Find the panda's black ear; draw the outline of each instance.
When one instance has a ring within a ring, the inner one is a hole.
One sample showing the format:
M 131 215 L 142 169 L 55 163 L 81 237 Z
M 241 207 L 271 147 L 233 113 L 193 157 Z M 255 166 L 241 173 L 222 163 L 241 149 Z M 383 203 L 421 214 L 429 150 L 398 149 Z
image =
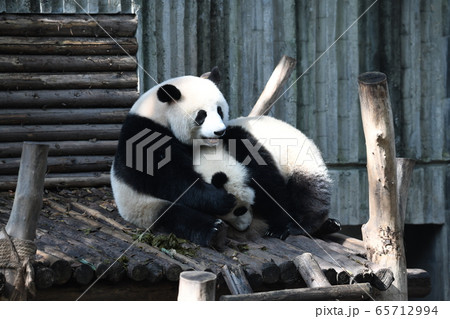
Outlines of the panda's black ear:
M 170 84 L 166 84 L 166 85 L 160 87 L 157 92 L 157 96 L 159 100 L 160 101 L 164 103 L 168 102 L 169 104 L 175 101 L 178 101 L 181 97 L 181 92 L 175 86 Z
M 208 77 L 208 79 L 215 83 L 217 86 L 220 82 L 220 72 L 218 67 L 216 65 L 211 71 Z
M 200 77 L 206 79 L 208 79 L 215 83 L 217 86 L 220 82 L 220 72 L 218 67 L 216 66 L 209 72 L 207 72 L 201 75 Z
M 228 182 L 228 178 L 226 174 L 223 172 L 219 172 L 217 173 L 216 173 L 212 176 L 211 183 L 212 184 L 217 188 L 221 188 Z

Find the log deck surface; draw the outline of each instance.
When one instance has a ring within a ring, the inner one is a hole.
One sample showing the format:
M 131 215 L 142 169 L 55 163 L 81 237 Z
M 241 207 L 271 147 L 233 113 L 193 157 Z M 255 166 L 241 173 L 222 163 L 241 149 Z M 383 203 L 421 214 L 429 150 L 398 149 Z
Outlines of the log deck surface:
M 181 272 L 185 270 L 208 270 L 218 275 L 217 285 L 222 288 L 223 294 L 229 294 L 221 271 L 224 264 L 231 268 L 242 266 L 245 274 L 254 292 L 286 288 L 300 288 L 305 286 L 294 263 L 295 257 L 307 251 L 312 254 L 328 280 L 333 285 L 368 282 L 376 287 L 378 282 L 385 280 L 387 269 L 381 269 L 367 260 L 357 245 L 338 236 L 331 239 L 312 239 L 301 236 L 290 237 L 286 241 L 270 238 L 263 238 L 254 242 L 242 243 L 231 241 L 223 253 L 209 248 L 203 248 L 190 244 L 185 245 L 196 249 L 195 257 L 188 257 L 179 252 L 165 253 L 158 249 L 141 242 L 135 242 L 132 236 L 137 231 L 135 227 L 121 219 L 117 212 L 110 188 L 82 188 L 45 191 L 42 210 L 38 222 L 36 243 L 38 248 L 36 267 L 37 299 L 59 299 L 66 300 L 77 297 L 97 278 L 101 277 L 93 290 L 84 294 L 83 299 L 97 300 L 96 292 L 101 292 L 105 285 L 110 285 L 111 297 L 102 294 L 102 298 L 119 299 L 137 298 L 136 294 L 128 295 L 119 292 L 128 291 L 127 284 L 134 283 L 143 290 L 154 291 L 159 284 L 167 290 L 167 299 L 176 298 L 176 283 Z M 0 225 L 7 223 L 14 196 L 13 192 L 0 192 Z M 125 252 L 121 259 L 103 275 L 104 271 Z M 161 298 L 148 293 L 144 293 L 145 298 Z

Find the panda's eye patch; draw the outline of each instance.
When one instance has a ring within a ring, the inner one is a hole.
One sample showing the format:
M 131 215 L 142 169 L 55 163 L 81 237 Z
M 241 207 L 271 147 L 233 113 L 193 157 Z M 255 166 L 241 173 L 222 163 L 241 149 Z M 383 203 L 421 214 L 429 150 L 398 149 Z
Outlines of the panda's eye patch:
M 224 115 L 221 107 L 219 105 L 217 108 L 217 111 L 220 117 L 223 119 Z
M 196 125 L 202 125 L 204 123 L 205 119 L 207 116 L 207 112 L 203 110 L 200 110 L 197 114 L 196 119 L 195 117 L 195 121 Z

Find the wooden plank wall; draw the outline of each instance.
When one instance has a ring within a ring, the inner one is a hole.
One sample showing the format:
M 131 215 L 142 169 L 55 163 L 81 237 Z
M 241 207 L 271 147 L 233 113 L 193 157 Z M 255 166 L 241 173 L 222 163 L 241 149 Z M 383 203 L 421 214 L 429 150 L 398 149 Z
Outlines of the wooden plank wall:
M 41 141 L 50 145 L 46 186 L 103 185 L 109 182 L 109 172 L 116 147 L 121 125 L 130 107 L 138 97 L 136 63 L 137 43 L 135 37 L 137 26 L 137 18 L 134 14 L 118 15 L 95 15 L 95 19 L 104 29 L 99 28 L 96 22 L 87 15 L 33 14 L 22 15 L 0 13 L 0 100 L 2 104 L 0 111 L 0 188 L 14 189 L 20 162 L 22 141 Z M 113 36 L 114 40 L 107 36 L 104 30 Z
M 275 105 L 271 114 L 298 127 L 318 143 L 331 170 L 335 185 L 332 202 L 333 214 L 345 224 L 357 225 L 367 221 L 367 176 L 365 170 L 365 149 L 360 117 L 356 78 L 359 73 L 375 70 L 387 72 L 395 120 L 397 155 L 419 160 L 413 175 L 407 211 L 407 223 L 417 224 L 428 223 L 442 224 L 449 205 L 450 134 L 449 129 L 449 68 L 448 64 L 449 38 L 449 5 L 447 0 L 406 0 L 398 1 L 346 0 L 326 1 L 304 0 L 261 0 L 133 1 L 79 0 L 80 5 L 89 12 L 136 12 L 139 17 L 138 34 L 139 82 L 141 92 L 170 77 L 188 74 L 201 74 L 217 64 L 223 73 L 222 89 L 230 104 L 232 117 L 248 114 L 278 60 L 284 53 L 298 59 L 297 68 L 288 83 L 292 86 Z M 83 12 L 73 1 L 22 0 L 18 1 L 0 0 L 0 11 Z M 332 48 L 328 48 L 371 4 L 375 4 L 340 39 Z

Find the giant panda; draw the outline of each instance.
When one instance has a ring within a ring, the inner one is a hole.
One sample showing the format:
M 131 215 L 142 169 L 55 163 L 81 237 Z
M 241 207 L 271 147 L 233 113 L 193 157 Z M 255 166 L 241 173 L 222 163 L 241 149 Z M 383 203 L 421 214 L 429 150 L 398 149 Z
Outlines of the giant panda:
M 201 141 L 206 146 L 215 146 L 225 133 L 229 107 L 222 94 L 215 84 L 219 76 L 217 68 L 213 70 L 207 78 L 192 76 L 184 76 L 168 80 L 154 87 L 140 97 L 131 108 L 122 126 L 117 149 L 111 170 L 111 184 L 118 211 L 124 219 L 142 228 L 154 227 L 184 238 L 203 246 L 223 247 L 228 225 L 219 217 L 230 214 L 237 205 L 236 198 L 223 188 L 207 183 L 193 167 L 193 140 Z M 155 150 L 150 145 L 160 145 Z

